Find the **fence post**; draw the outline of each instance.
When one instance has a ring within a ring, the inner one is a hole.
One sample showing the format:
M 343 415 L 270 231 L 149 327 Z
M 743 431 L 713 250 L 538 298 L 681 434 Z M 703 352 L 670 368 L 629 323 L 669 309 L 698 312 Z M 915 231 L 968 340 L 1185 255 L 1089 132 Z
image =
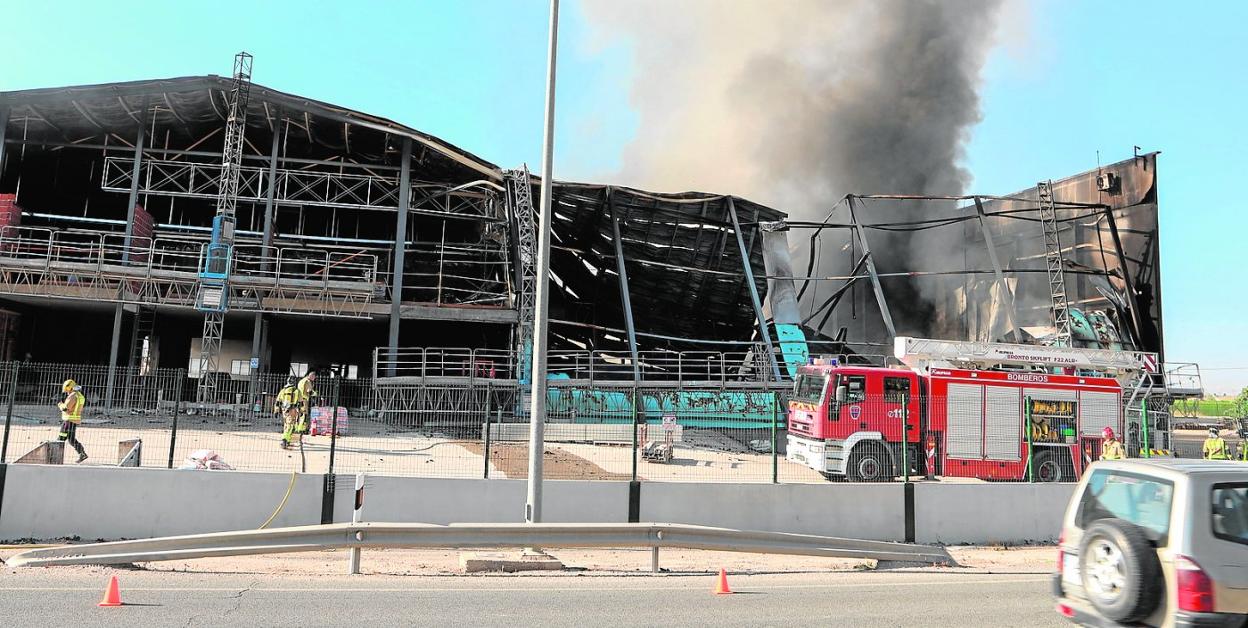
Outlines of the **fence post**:
M 352 517 L 352 524 L 360 523 L 362 515 L 362 510 L 365 482 L 365 474 L 359 473 L 355 477 L 354 505 Z M 352 547 L 349 551 L 349 575 L 359 575 L 361 549 L 358 547 Z M 362 540 L 357 532 L 356 540 Z
M 1024 413 L 1025 419 L 1024 426 L 1027 445 L 1027 459 L 1025 467 L 1027 482 L 1034 482 L 1034 471 L 1033 467 L 1034 455 L 1034 447 L 1032 437 L 1032 399 L 1028 396 L 1024 396 Z
M 20 372 L 20 362 L 14 362 L 11 368 L 11 382 L 10 389 L 7 396 L 6 411 L 2 444 L 0 444 L 0 464 L 7 462 L 7 454 L 12 418 L 17 390 L 18 377 Z
M 332 394 L 329 399 L 329 408 L 331 440 L 328 465 L 328 474 L 333 475 L 336 455 L 336 445 L 338 424 L 336 411 L 337 409 L 336 403 L 339 397 L 339 391 L 341 383 L 342 373 L 338 373 L 338 376 L 334 378 L 333 385 L 329 388 Z
M 1142 457 L 1148 458 L 1151 457 L 1148 420 L 1147 398 L 1140 400 L 1141 408 L 1141 439 L 1143 444 L 1142 451 Z
M 906 393 L 902 393 L 901 397 L 902 409 L 901 407 L 902 449 L 902 460 L 903 480 L 906 484 L 910 482 L 910 474 L 908 454 L 908 407 L 909 395 Z
M 638 398 L 637 387 L 635 384 L 631 390 L 631 398 L 630 409 L 632 420 L 632 449 L 631 482 L 637 482 L 638 478 L 638 458 L 639 454 L 638 445 L 638 413 L 637 406 Z
M 174 464 L 178 422 L 182 404 L 183 392 L 185 381 L 185 369 L 178 369 L 175 373 L 176 384 L 177 384 L 174 404 L 174 408 L 171 431 L 167 468 L 172 469 Z
M 773 484 L 778 484 L 778 462 L 777 439 L 779 418 L 783 410 L 782 408 L 780 392 L 773 392 L 774 398 L 773 417 L 770 438 L 771 440 L 772 476 L 771 480 Z
M 484 417 L 485 418 L 484 433 L 484 448 L 483 479 L 489 479 L 491 432 L 491 422 L 492 382 L 487 382 L 487 392 Z

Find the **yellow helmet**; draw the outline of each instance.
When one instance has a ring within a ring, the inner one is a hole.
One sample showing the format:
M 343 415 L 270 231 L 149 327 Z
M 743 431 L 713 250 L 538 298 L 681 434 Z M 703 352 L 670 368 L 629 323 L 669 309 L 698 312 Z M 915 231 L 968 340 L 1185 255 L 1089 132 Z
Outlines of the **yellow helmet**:
M 63 392 L 69 392 L 73 390 L 77 386 L 76 382 L 72 379 L 68 379 L 63 382 L 62 387 Z

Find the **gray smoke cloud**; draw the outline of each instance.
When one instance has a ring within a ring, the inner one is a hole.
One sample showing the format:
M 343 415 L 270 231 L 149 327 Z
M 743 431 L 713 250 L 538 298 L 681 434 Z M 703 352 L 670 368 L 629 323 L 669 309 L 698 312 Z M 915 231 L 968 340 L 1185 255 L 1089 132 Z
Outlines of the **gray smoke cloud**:
M 630 100 L 640 119 L 635 139 L 626 147 L 618 177 L 626 184 L 668 191 L 695 189 L 738 194 L 786 211 L 794 220 L 820 220 L 845 193 L 957 194 L 964 191 L 970 175 L 959 165 L 970 128 L 979 120 L 978 77 L 994 39 L 999 1 L 875 0 L 680 0 L 633 0 L 628 2 L 586 0 L 585 13 L 602 41 L 623 36 L 636 50 Z M 919 268 L 949 255 L 949 236 L 869 232 L 880 271 Z M 931 319 L 930 295 L 905 281 L 886 285 L 890 300 L 915 305 L 894 313 L 899 326 L 925 326 Z M 924 211 L 921 206 L 872 203 L 862 218 L 873 222 Z M 847 253 L 826 243 L 821 247 L 824 271 L 846 270 Z M 794 232 L 792 244 L 805 238 Z

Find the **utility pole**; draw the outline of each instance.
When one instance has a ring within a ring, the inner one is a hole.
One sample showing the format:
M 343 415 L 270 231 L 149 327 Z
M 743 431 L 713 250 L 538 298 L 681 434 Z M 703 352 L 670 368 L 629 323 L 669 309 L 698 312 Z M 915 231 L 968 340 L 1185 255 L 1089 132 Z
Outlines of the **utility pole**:
M 552 225 L 553 137 L 555 102 L 557 36 L 559 0 L 551 0 L 549 26 L 548 67 L 546 88 L 540 198 L 540 227 L 538 233 L 538 251 L 536 267 L 536 297 L 535 301 L 531 387 L 530 438 L 527 494 L 525 513 L 526 523 L 540 523 L 541 519 L 544 436 L 544 424 L 546 412 L 547 378 L 547 334 L 549 306 L 550 242 Z

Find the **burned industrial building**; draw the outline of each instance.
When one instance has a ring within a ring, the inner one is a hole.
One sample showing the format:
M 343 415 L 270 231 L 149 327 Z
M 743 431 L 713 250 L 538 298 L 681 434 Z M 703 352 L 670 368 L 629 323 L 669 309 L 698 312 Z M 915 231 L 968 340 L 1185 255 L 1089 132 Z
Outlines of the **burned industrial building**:
M 1160 353 L 1162 334 L 1155 154 L 1146 154 L 1049 184 L 1009 196 L 916 197 L 867 195 L 828 200 L 827 222 L 788 221 L 785 210 L 715 193 L 661 193 L 596 183 L 554 182 L 550 327 L 552 369 L 571 377 L 694 381 L 784 381 L 809 355 L 833 352 L 881 362 L 894 335 L 1129 348 Z M 242 381 L 256 372 L 298 373 L 325 367 L 345 377 L 429 375 L 429 348 L 438 348 L 440 371 L 520 380 L 531 330 L 536 182 L 520 164 L 508 170 L 402 123 L 253 84 L 248 77 L 233 218 L 220 337 L 213 372 Z M 204 367 L 204 277 L 210 267 L 237 77 L 202 76 L 0 93 L 0 359 L 186 369 L 192 378 Z

